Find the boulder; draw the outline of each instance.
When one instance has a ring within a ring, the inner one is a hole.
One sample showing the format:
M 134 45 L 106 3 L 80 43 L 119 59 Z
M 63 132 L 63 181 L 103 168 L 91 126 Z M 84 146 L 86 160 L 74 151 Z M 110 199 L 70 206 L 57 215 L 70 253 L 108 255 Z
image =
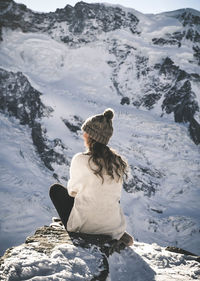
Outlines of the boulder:
M 37 229 L 34 235 L 27 237 L 25 243 L 19 246 L 8 249 L 0 260 L 0 273 L 2 277 L 2 280 L 24 280 L 25 277 L 28 280 L 39 275 L 44 274 L 44 278 L 50 278 L 50 276 L 62 274 L 62 277 L 72 275 L 72 276 L 79 275 L 86 279 L 78 278 L 74 280 L 106 280 L 109 272 L 108 260 L 107 257 L 115 251 L 119 251 L 125 247 L 121 246 L 118 246 L 117 240 L 112 240 L 110 236 L 102 235 L 93 235 L 69 232 L 71 233 L 66 232 L 63 226 L 58 227 L 52 226 L 44 226 Z M 65 273 L 61 273 L 64 269 Z

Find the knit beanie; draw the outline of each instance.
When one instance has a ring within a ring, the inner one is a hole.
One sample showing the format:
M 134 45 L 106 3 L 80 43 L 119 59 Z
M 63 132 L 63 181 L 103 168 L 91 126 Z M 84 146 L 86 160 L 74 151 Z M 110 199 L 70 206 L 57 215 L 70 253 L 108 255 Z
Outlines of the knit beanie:
M 114 111 L 110 108 L 109 108 L 105 110 L 103 114 L 95 115 L 87 119 L 82 126 L 81 129 L 85 132 L 93 139 L 100 143 L 107 145 L 113 133 L 112 119 L 114 115 Z

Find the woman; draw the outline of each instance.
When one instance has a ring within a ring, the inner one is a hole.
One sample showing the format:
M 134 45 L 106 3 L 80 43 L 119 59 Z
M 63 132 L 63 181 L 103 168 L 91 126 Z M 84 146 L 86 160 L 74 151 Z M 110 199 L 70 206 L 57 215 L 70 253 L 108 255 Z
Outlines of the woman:
M 101 114 L 93 116 L 87 119 L 82 126 L 84 142 L 87 149 L 86 153 L 79 153 L 74 156 L 71 162 L 70 173 L 70 179 L 66 188 L 58 184 L 51 186 L 50 191 L 50 196 L 67 231 L 74 232 L 78 232 L 92 234 L 102 234 L 109 235 L 114 239 L 119 240 L 128 246 L 133 245 L 133 238 L 125 232 L 126 227 L 125 218 L 119 203 L 121 195 L 123 176 L 127 174 L 127 163 L 113 150 L 107 146 L 113 132 L 112 120 L 115 112 L 111 109 L 107 109 Z

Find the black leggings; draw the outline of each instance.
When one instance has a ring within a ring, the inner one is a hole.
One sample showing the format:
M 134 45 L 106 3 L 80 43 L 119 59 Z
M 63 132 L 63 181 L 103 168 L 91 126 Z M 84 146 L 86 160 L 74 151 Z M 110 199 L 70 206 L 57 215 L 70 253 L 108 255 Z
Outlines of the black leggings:
M 69 196 L 67 189 L 63 186 L 59 184 L 55 184 L 50 187 L 49 195 L 57 211 L 62 222 L 66 229 L 66 225 L 74 203 L 74 197 Z

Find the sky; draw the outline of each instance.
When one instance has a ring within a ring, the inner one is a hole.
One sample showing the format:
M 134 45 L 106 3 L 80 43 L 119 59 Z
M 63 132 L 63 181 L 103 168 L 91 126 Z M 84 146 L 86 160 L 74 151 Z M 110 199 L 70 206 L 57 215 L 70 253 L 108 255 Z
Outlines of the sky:
M 183 8 L 192 8 L 198 10 L 200 10 L 200 0 L 84 0 L 84 2 L 91 3 L 105 3 L 103 2 L 114 4 L 119 4 L 124 6 L 127 7 L 133 8 L 143 13 L 158 13 L 162 12 L 175 10 Z M 63 8 L 68 4 L 72 6 L 73 6 L 80 1 L 72 0 L 14 0 L 15 2 L 24 4 L 29 8 L 35 11 L 43 12 L 47 12 L 54 11 L 58 8 Z

